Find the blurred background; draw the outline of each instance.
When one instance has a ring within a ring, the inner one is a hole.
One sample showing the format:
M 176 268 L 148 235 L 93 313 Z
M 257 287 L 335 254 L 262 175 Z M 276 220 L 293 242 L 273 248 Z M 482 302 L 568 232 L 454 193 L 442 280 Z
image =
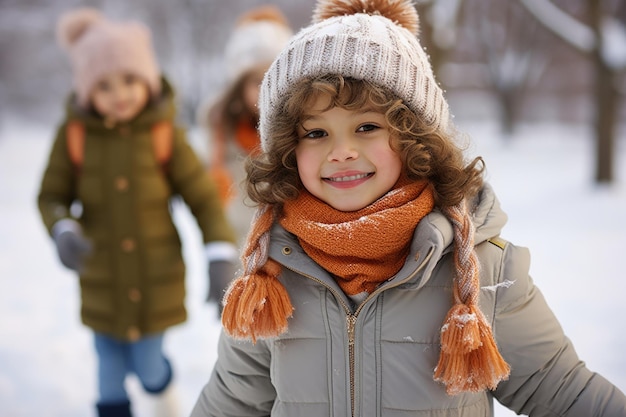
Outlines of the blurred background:
M 455 116 L 460 120 L 496 120 L 505 139 L 520 123 L 546 120 L 591 125 L 598 163 L 594 178 L 600 182 L 612 182 L 614 175 L 613 153 L 615 138 L 622 134 L 620 123 L 626 114 L 624 99 L 626 92 L 626 3 L 622 0 L 419 0 L 417 4 L 421 19 L 421 40 L 431 57 L 435 72 L 446 91 Z M 265 3 L 258 0 L 180 0 L 90 0 L 0 0 L 0 124 L 11 118 L 22 118 L 30 122 L 53 123 L 61 117 L 62 103 L 71 86 L 70 62 L 55 41 L 54 25 L 61 12 L 74 7 L 88 5 L 98 7 L 112 18 L 131 18 L 144 21 L 153 31 L 155 47 L 163 69 L 178 89 L 182 121 L 193 126 L 198 107 L 224 80 L 221 56 L 226 39 L 238 15 L 248 8 Z M 315 0 L 272 1 L 284 11 L 295 30 L 309 23 Z
M 421 18 L 421 40 L 431 58 L 437 78 L 445 90 L 456 124 L 471 137 L 470 153 L 485 156 L 488 176 L 510 218 L 503 237 L 532 251 L 531 273 L 587 365 L 626 391 L 626 334 L 622 320 L 626 282 L 622 262 L 626 235 L 626 0 L 436 0 L 416 2 Z M 62 12 L 80 6 L 95 6 L 112 18 L 141 20 L 151 27 L 161 66 L 178 91 L 179 117 L 190 129 L 190 137 L 202 153 L 204 139 L 196 127 L 196 111 L 226 80 L 221 52 L 238 15 L 250 8 L 267 2 L 256 0 L 0 0 L 0 417 L 82 417 L 94 415 L 92 403 L 95 393 L 95 360 L 90 332 L 80 323 L 78 285 L 75 275 L 61 266 L 36 210 L 36 196 L 47 155 L 72 79 L 68 58 L 55 41 L 55 23 Z M 173 329 L 166 343 L 178 372 L 184 410 L 190 411 L 213 366 L 220 324 L 204 301 L 207 275 L 199 232 L 185 207 L 174 207 L 188 266 L 188 322 Z M 281 7 L 295 31 L 309 23 L 315 0 L 283 0 L 270 2 Z M 514 413 L 496 405 L 496 417 L 510 417 Z M 138 393 L 136 381 L 129 381 Z

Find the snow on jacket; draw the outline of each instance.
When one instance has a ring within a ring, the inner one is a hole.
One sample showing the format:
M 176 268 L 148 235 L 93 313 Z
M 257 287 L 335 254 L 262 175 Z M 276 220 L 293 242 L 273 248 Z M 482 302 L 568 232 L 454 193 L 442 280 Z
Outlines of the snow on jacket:
M 579 359 L 549 307 L 529 276 L 529 251 L 498 238 L 506 219 L 492 190 L 486 185 L 472 215 L 477 229 L 476 248 L 481 264 L 481 308 L 491 323 L 501 353 L 512 369 L 509 381 L 500 383 L 497 390 L 448 396 L 443 386 L 433 380 L 433 372 L 438 360 L 440 328 L 451 305 L 453 227 L 443 215 L 435 211 L 426 216 L 416 228 L 410 253 L 403 268 L 358 306 L 354 306 L 327 272 L 309 258 L 299 246 L 296 238 L 276 224 L 272 230 L 270 256 L 284 266 L 281 281 L 288 290 L 294 309 L 287 333 L 273 340 L 261 340 L 254 344 L 221 334 L 218 349 L 218 358 L 209 381 L 203 390 L 192 413 L 192 417 L 222 416 L 331 417 L 469 416 L 474 417 L 493 416 L 493 397 L 514 411 L 532 416 L 609 417 L 626 416 L 626 397 L 602 377 L 589 371 Z
M 80 276 L 82 302 L 81 315 L 83 323 L 95 330 L 120 338 L 133 340 L 147 333 L 159 332 L 186 319 L 184 278 L 185 268 L 181 252 L 181 242 L 170 212 L 172 196 L 180 195 L 197 220 L 205 243 L 219 241 L 235 242 L 235 236 L 226 219 L 214 186 L 202 164 L 186 141 L 186 132 L 178 126 L 174 128 L 171 156 L 164 167 L 157 162 L 151 138 L 151 128 L 156 122 L 169 121 L 174 124 L 175 110 L 172 87 L 163 79 L 164 93 L 160 100 L 147 108 L 131 122 L 107 127 L 103 119 L 76 107 L 72 98 L 68 102 L 66 119 L 58 130 L 41 184 L 38 202 L 43 221 L 50 232 L 57 221 L 70 216 L 71 204 L 79 201 L 83 209 L 78 219 L 86 236 L 93 242 L 93 252 L 86 260 L 85 267 Z M 66 139 L 66 124 L 72 120 L 79 120 L 85 127 L 85 145 L 82 168 L 78 171 L 69 158 Z

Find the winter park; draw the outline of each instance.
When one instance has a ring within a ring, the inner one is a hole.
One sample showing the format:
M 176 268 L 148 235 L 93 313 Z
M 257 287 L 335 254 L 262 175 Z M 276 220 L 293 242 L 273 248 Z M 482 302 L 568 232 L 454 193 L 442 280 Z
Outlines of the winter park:
M 623 322 L 625 275 L 621 262 L 626 244 L 626 89 L 626 6 L 620 0 L 604 1 L 604 8 L 594 9 L 598 2 L 583 0 L 519 0 L 496 6 L 489 0 L 418 1 L 424 34 L 435 71 L 442 83 L 468 158 L 483 156 L 486 176 L 509 219 L 500 237 L 531 251 L 530 273 L 585 365 L 626 391 L 626 335 Z M 70 67 L 53 37 L 57 15 L 82 3 L 74 1 L 25 3 L 16 1 L 0 3 L 0 38 L 17 40 L 19 46 L 0 41 L 0 318 L 0 417 L 96 417 L 96 358 L 92 331 L 80 322 L 80 288 L 76 274 L 62 265 L 38 211 L 37 196 L 57 125 L 62 116 L 65 97 L 71 86 Z M 203 162 L 210 158 L 205 134 L 195 118 L 199 107 L 223 79 L 221 53 L 228 31 L 239 13 L 262 2 L 240 0 L 229 5 L 199 0 L 177 9 L 168 2 L 124 1 L 85 1 L 113 16 L 161 23 L 154 35 L 157 53 L 178 91 L 180 121 L 188 127 L 188 141 Z M 172 363 L 181 416 L 189 415 L 213 369 L 221 326 L 215 305 L 204 301 L 208 290 L 207 267 L 201 233 L 189 208 L 177 200 L 172 205 L 173 218 L 182 240 L 185 271 L 187 321 L 168 330 L 163 346 Z M 295 30 L 308 24 L 314 0 L 296 4 L 286 0 L 279 3 Z M 126 380 L 137 417 L 149 417 L 151 400 L 133 376 Z M 495 417 L 511 417 L 516 414 L 495 402 Z M 492 6 L 490 16 L 480 14 Z

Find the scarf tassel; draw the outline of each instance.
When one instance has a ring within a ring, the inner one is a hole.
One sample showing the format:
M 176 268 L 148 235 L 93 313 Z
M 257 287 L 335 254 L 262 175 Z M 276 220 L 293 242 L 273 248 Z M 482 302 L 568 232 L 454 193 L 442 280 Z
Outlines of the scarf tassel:
M 495 343 L 491 329 L 482 312 L 474 305 L 455 304 L 449 311 L 441 331 L 441 351 L 439 361 L 435 370 L 434 379 L 446 385 L 446 390 L 449 395 L 454 395 L 464 392 L 477 392 L 486 389 L 494 390 L 499 382 L 508 378 L 510 367 L 501 356 Z
M 293 309 L 287 291 L 277 278 L 281 270 L 280 265 L 269 258 L 264 266 L 252 274 L 238 278 L 232 282 L 224 297 L 224 308 L 222 316 L 222 323 L 226 332 L 233 337 L 241 339 L 248 339 L 255 343 L 258 337 L 262 339 L 275 337 L 287 331 L 287 319 L 292 316 Z

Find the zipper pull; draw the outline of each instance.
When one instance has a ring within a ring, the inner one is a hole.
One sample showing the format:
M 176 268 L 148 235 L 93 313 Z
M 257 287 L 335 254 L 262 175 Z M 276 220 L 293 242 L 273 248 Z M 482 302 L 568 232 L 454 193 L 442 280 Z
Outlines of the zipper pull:
M 355 333 L 356 316 L 350 314 L 346 316 L 347 322 L 348 341 L 350 346 L 353 346 L 355 341 L 354 335 Z

